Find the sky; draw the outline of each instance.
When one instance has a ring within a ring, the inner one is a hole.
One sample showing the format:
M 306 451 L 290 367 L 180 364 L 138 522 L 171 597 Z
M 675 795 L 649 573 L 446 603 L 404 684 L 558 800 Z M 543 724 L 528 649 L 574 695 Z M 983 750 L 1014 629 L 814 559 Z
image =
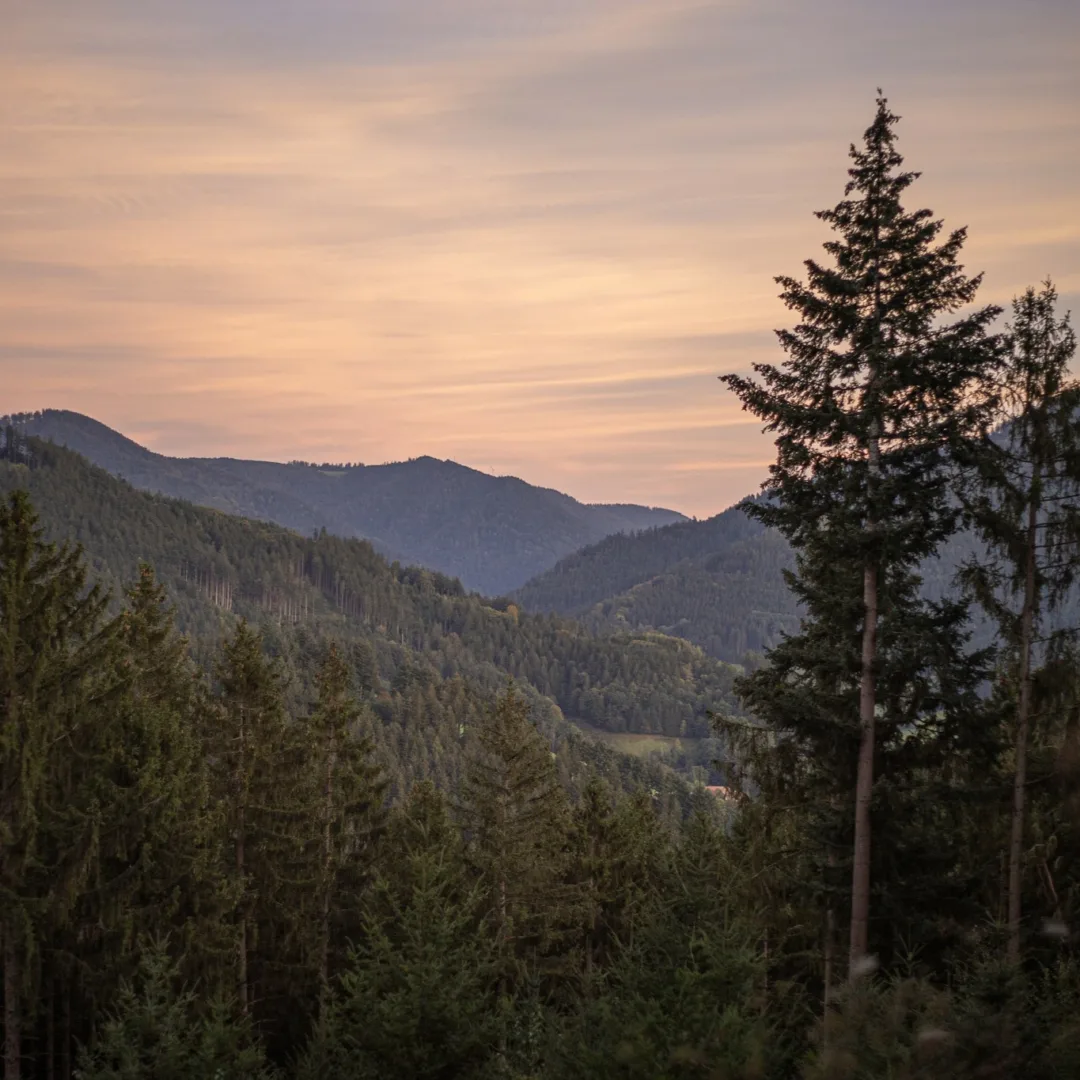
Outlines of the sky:
M 0 50 L 0 413 L 52 407 L 81 410 L 163 454 L 379 462 L 429 454 L 566 491 L 585 501 L 636 501 L 707 517 L 757 488 L 772 457 L 772 444 L 716 377 L 781 357 L 772 331 L 792 323 L 772 278 L 799 272 L 829 234 L 812 213 L 841 198 L 849 146 L 870 122 L 879 85 L 900 117 L 899 148 L 922 176 L 909 198 L 969 232 L 964 264 L 985 274 L 980 301 L 1001 303 L 1050 274 L 1067 306 L 1080 307 L 1080 3 L 1057 0 L 477 0 L 5 0 Z

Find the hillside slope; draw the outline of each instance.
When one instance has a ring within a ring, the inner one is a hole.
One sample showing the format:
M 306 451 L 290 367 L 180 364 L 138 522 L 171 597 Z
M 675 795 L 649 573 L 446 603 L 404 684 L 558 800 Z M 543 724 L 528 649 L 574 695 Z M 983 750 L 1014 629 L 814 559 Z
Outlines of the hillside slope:
M 687 638 L 717 658 L 736 663 L 749 651 L 760 652 L 777 642 L 781 633 L 797 627 L 798 611 L 782 575 L 794 563 L 790 548 L 780 536 L 764 527 L 735 506 L 708 520 L 684 522 L 629 536 L 611 536 L 559 561 L 554 567 L 525 584 L 514 596 L 527 610 L 557 612 L 580 617 L 595 629 L 655 629 Z
M 495 477 L 453 462 L 424 457 L 393 464 L 336 468 L 223 458 L 172 458 L 152 452 L 97 421 L 72 411 L 47 410 L 17 418 L 22 431 L 77 451 L 98 466 L 140 488 L 242 516 L 277 523 L 307 535 L 322 527 L 337 535 L 367 538 L 386 556 L 435 569 L 459 578 L 467 587 L 491 596 L 508 592 L 554 564 L 559 558 L 609 535 L 686 520 L 674 511 L 635 506 L 587 505 L 554 490 L 532 486 L 514 477 Z
M 298 694 L 322 643 L 332 636 L 352 648 L 358 682 L 369 687 L 374 709 L 384 722 L 383 745 L 393 774 L 413 779 L 428 776 L 450 783 L 457 767 L 459 738 L 478 702 L 501 689 L 511 677 L 530 693 L 556 753 L 571 753 L 566 770 L 586 759 L 656 785 L 655 766 L 631 762 L 577 733 L 564 716 L 606 732 L 701 737 L 709 734 L 708 711 L 731 708 L 732 670 L 685 641 L 653 633 L 595 633 L 563 617 L 521 614 L 511 603 L 493 606 L 446 576 L 428 570 L 391 566 L 367 542 L 331 536 L 304 537 L 272 524 L 248 520 L 135 489 L 64 448 L 30 438 L 13 460 L 0 460 L 0 496 L 19 488 L 28 491 L 50 535 L 82 543 L 95 575 L 117 590 L 134 578 L 140 559 L 152 563 L 175 603 L 182 628 L 191 636 L 194 654 L 205 659 L 238 615 L 260 625 L 271 647 L 297 671 Z
M 686 638 L 720 660 L 740 664 L 748 652 L 762 653 L 798 627 L 798 608 L 782 574 L 794 565 L 793 552 L 784 537 L 752 520 L 737 505 L 707 521 L 685 522 L 629 536 L 611 536 L 565 558 L 512 595 L 526 610 L 555 612 L 578 617 L 595 631 L 650 629 Z M 935 601 L 956 593 L 956 574 L 962 563 L 982 551 L 970 533 L 960 532 L 921 568 L 924 595 Z M 1044 629 L 1080 625 L 1080 589 L 1074 589 L 1060 608 L 1046 616 Z M 993 645 L 997 636 L 993 625 L 975 608 L 971 620 L 972 647 Z

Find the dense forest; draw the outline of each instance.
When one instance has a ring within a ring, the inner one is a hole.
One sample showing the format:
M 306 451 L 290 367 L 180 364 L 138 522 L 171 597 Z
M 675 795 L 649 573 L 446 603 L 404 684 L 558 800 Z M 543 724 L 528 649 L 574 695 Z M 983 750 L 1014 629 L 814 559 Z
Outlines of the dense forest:
M 763 654 L 798 627 L 802 607 L 784 575 L 795 567 L 795 551 L 781 532 L 747 516 L 756 499 L 749 498 L 715 517 L 611 536 L 564 558 L 509 596 L 526 611 L 549 612 L 573 616 L 597 632 L 654 630 L 688 640 L 722 662 L 755 666 Z M 919 566 L 920 590 L 927 598 L 939 601 L 951 595 L 965 564 L 989 556 L 985 540 L 969 522 Z M 1080 622 L 1080 594 L 1074 589 L 1046 618 L 1049 627 L 1064 628 Z M 989 646 L 997 637 L 996 623 L 985 610 L 970 610 L 969 628 L 976 643 Z M 999 442 L 1008 441 L 1007 424 L 992 436 Z
M 679 523 L 626 535 L 614 535 L 560 560 L 556 565 L 510 595 L 527 610 L 573 615 L 594 628 L 653 629 L 688 639 L 713 656 L 731 663 L 741 663 L 749 653 L 761 654 L 798 626 L 798 604 L 783 575 L 795 565 L 791 547 L 780 534 L 747 516 L 741 503 L 706 521 Z
M 735 705 L 730 692 L 735 671 L 682 641 L 652 633 L 592 633 L 567 618 L 521 613 L 513 603 L 466 594 L 460 583 L 436 572 L 388 563 L 366 542 L 339 538 L 321 531 L 308 539 L 271 524 L 242 519 L 140 491 L 98 469 L 67 449 L 12 433 L 27 462 L 0 462 L 0 491 L 27 490 L 52 536 L 81 542 L 97 577 L 118 592 L 136 576 L 141 561 L 150 562 L 175 599 L 180 628 L 191 637 L 197 654 L 204 657 L 233 612 L 263 626 L 276 649 L 310 651 L 329 635 L 372 654 L 385 693 L 416 693 L 460 677 L 491 690 L 511 675 L 558 705 L 565 717 L 610 731 L 701 736 L 709 733 L 709 712 Z
M 368 543 L 316 532 L 309 537 L 134 489 L 70 451 L 8 427 L 0 447 L 0 898 L 5 1080 L 248 1077 L 784 1080 L 1068 1078 L 1080 1075 L 1080 656 L 1071 619 L 1080 560 L 1080 384 L 1069 375 L 1077 341 L 1050 281 L 1024 291 L 1006 313 L 976 303 L 980 282 L 960 264 L 966 234 L 904 204 L 915 181 L 896 148 L 896 118 L 880 98 L 836 207 L 818 213 L 834 235 L 802 279 L 777 279 L 794 324 L 778 334 L 782 361 L 724 377 L 724 384 L 777 440 L 763 495 L 721 522 L 732 554 L 717 576 L 753 578 L 756 549 L 791 592 L 770 597 L 776 626 L 747 621 L 714 648 L 766 651 L 736 669 L 664 633 L 619 631 L 468 594 L 454 578 L 386 562 Z M 686 779 L 658 761 L 633 760 L 578 732 L 574 719 L 607 733 L 714 735 L 715 766 Z M 708 558 L 678 527 L 665 558 Z M 753 593 L 713 594 L 697 586 L 738 614 Z M 596 584 L 634 597 L 630 576 Z M 593 607 L 584 570 L 573 603 Z
M 493 596 L 512 590 L 568 554 L 609 534 L 640 530 L 683 520 L 678 512 L 626 504 L 590 506 L 554 490 L 534 486 L 514 477 L 497 477 L 453 462 L 427 457 L 389 464 L 273 462 L 220 458 L 174 458 L 152 452 L 97 421 L 72 411 L 47 409 L 37 413 L 4 418 L 24 431 L 75 450 L 101 467 L 140 488 L 247 517 L 274 522 L 306 534 L 322 528 L 341 536 L 367 538 L 388 558 L 432 568 L 460 579 L 466 587 Z

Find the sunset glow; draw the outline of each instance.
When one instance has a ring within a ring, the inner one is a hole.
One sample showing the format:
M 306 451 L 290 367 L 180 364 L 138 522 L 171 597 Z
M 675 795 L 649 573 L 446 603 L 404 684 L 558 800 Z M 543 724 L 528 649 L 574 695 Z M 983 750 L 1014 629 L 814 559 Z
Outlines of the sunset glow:
M 870 120 L 878 84 L 903 118 L 899 139 L 910 166 L 925 173 L 911 197 L 970 234 L 965 264 L 986 274 L 982 300 L 1002 302 L 1050 274 L 1068 307 L 1080 299 L 1080 6 L 1067 2 L 751 3 L 680 0 L 191 0 L 84 0 L 78 4 L 14 2 L 0 51 L 0 413 L 49 407 L 81 410 L 164 454 L 381 462 L 429 454 L 564 490 L 585 501 L 637 501 L 709 516 L 755 487 L 772 449 L 715 377 L 778 354 L 770 331 L 788 319 L 772 279 L 816 255 L 826 232 L 811 213 L 841 196 L 847 148 Z

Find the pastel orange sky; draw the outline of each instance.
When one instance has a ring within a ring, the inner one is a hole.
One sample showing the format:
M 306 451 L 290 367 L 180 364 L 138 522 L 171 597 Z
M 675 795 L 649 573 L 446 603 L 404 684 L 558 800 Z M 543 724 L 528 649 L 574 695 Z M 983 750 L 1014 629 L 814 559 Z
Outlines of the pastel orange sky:
M 816 255 L 826 232 L 811 212 L 837 201 L 845 179 L 846 147 L 868 124 L 879 84 L 901 117 L 900 144 L 910 166 L 925 172 L 911 196 L 953 226 L 969 225 L 966 265 L 987 274 L 981 300 L 1001 302 L 1050 274 L 1073 308 L 1080 293 L 1080 5 L 1073 0 L 691 2 L 680 0 L 7 0 L 0 46 L 0 413 L 51 407 L 79 409 L 163 453 L 376 462 L 430 454 L 562 489 L 584 500 L 656 503 L 705 517 L 752 490 L 763 477 L 772 447 L 715 378 L 777 352 L 771 330 L 789 322 L 772 279 Z

